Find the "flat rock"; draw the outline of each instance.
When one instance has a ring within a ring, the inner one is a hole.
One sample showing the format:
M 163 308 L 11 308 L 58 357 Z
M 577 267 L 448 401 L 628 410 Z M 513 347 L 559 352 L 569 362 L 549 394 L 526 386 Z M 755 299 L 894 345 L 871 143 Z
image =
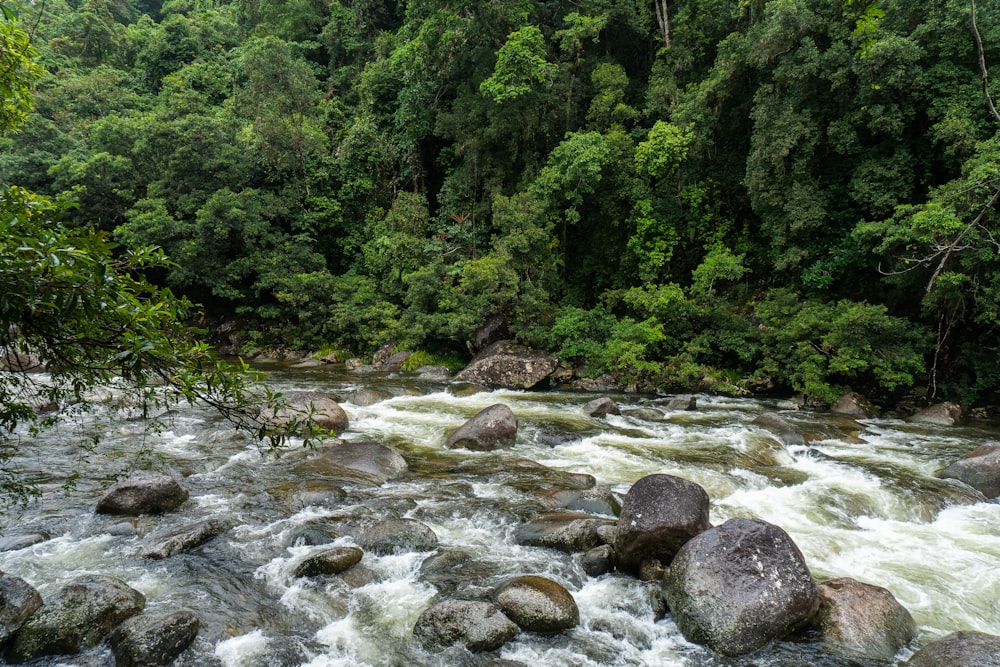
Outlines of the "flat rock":
M 374 442 L 364 441 L 362 442 L 345 442 L 322 451 L 319 455 L 297 465 L 296 470 L 301 473 L 320 475 L 327 479 L 381 486 L 389 480 L 399 477 L 408 470 L 408 465 L 401 455 L 394 449 Z
M 383 520 L 365 529 L 357 538 L 358 544 L 364 549 L 381 555 L 397 553 L 428 551 L 435 549 L 438 545 L 438 537 L 430 527 L 423 523 L 413 519 L 402 518 Z
M 153 538 L 152 543 L 141 552 L 141 557 L 159 560 L 190 550 L 205 543 L 229 529 L 229 523 L 223 520 L 213 518 L 194 523 Z
M 456 380 L 512 389 L 530 389 L 548 378 L 558 367 L 559 359 L 556 355 L 518 345 L 510 341 L 501 340 L 491 344 L 479 353 L 466 368 L 456 375 Z

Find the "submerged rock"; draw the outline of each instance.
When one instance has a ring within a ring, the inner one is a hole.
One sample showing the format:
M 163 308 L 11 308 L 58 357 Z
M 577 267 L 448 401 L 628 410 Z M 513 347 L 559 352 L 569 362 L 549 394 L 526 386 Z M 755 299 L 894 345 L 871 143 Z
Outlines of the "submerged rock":
M 339 574 L 360 562 L 363 556 L 363 552 L 361 548 L 346 546 L 348 547 L 335 547 L 321 550 L 306 557 L 295 569 L 293 573 L 293 578 Z
M 145 597 L 117 578 L 101 575 L 85 575 L 74 580 L 61 589 L 38 610 L 17 632 L 7 657 L 11 662 L 18 663 L 52 655 L 76 654 L 99 643 L 113 628 L 126 619 L 141 612 L 145 605 Z
M 403 518 L 401 519 L 387 519 L 379 522 L 365 529 L 357 538 L 357 542 L 362 548 L 378 554 L 387 554 L 424 551 L 429 551 L 437 547 L 439 541 L 437 536 L 431 528 L 422 522 L 413 519 Z
M 722 525 L 708 530 L 691 539 L 679 551 L 664 576 L 662 589 L 665 600 L 679 629 L 689 641 L 706 645 L 723 655 L 738 656 L 760 648 L 772 640 L 781 638 L 810 620 L 821 603 L 817 588 L 798 548 L 784 530 L 761 520 L 731 519 Z
M 179 611 L 168 614 L 151 616 L 143 614 L 130 618 L 120 625 L 111 635 L 109 639 L 115 658 L 115 667 L 156 667 L 170 665 L 194 642 L 200 628 L 200 622 L 197 616 L 189 611 Z
M 754 419 L 751 423 L 770 432 L 777 437 L 782 444 L 789 446 L 799 446 L 805 444 L 805 439 L 783 418 L 777 414 L 772 412 L 768 412 L 760 415 Z
M 556 582 L 543 577 L 530 575 L 517 577 L 506 582 L 496 590 L 494 597 L 497 603 L 507 616 L 513 620 L 521 629 L 542 634 L 554 634 L 575 627 L 579 622 L 579 610 L 575 600 L 565 588 Z
M 967 484 L 981 493 L 988 499 L 1000 497 L 1000 444 L 992 443 L 978 448 L 962 459 L 950 465 L 939 472 L 937 476 L 941 478 L 959 480 Z
M 914 654 L 906 664 L 907 667 L 1000 667 L 1000 637 L 975 631 L 952 633 L 930 644 Z
M 229 522 L 214 518 L 197 522 L 153 538 L 152 544 L 148 546 L 141 552 L 141 556 L 145 558 L 160 560 L 192 549 L 205 543 L 229 529 Z
M 524 347 L 508 341 L 497 341 L 480 352 L 465 369 L 456 375 L 456 381 L 479 383 L 489 386 L 516 389 L 530 389 L 549 377 L 558 367 L 559 359 L 556 355 Z
M 48 535 L 41 533 L 33 533 L 24 535 L 13 535 L 0 537 L 0 552 L 15 551 L 36 545 L 49 539 Z
M 823 634 L 825 647 L 828 651 L 851 658 L 857 658 L 882 662 L 890 662 L 898 651 L 916 636 L 917 627 L 912 617 L 887 589 L 859 582 L 850 578 L 839 578 L 826 581 L 819 585 L 820 607 L 812 622 Z
M 501 404 L 495 404 L 484 409 L 471 418 L 463 425 L 449 435 L 444 442 L 444 447 L 448 449 L 462 448 L 477 451 L 491 451 L 502 448 L 511 448 L 515 443 L 518 424 L 517 418 L 508 406 Z
M 418 639 L 425 648 L 436 649 L 445 648 L 457 642 L 472 652 L 493 651 L 515 637 L 519 631 L 518 626 L 491 603 L 482 601 L 446 600 L 426 609 L 418 619 L 413 630 L 414 637 Z
M 397 478 L 408 470 L 407 463 L 397 451 L 389 447 L 374 442 L 364 441 L 362 442 L 345 442 L 325 450 L 315 457 L 297 465 L 296 470 L 301 473 L 317 474 L 329 479 L 380 486 L 389 480 Z
M 522 545 L 553 548 L 568 553 L 576 553 L 586 551 L 603 543 L 601 536 L 597 532 L 597 527 L 604 525 L 616 525 L 616 520 L 575 512 L 555 512 L 541 515 L 518 527 L 515 534 L 515 541 Z
M 170 476 L 162 474 L 142 474 L 118 482 L 111 486 L 98 502 L 95 511 L 100 514 L 135 516 L 143 514 L 160 514 L 173 511 L 179 508 L 189 497 L 189 491 Z
M 697 484 L 672 475 L 654 474 L 640 479 L 630 488 L 623 501 L 615 544 L 619 568 L 637 575 L 644 560 L 657 560 L 668 565 L 680 548 L 690 539 L 709 528 L 709 498 L 704 489 Z
M 0 646 L 8 640 L 42 604 L 42 599 L 40 595 L 34 588 L 21 578 L 8 574 L 0 573 Z

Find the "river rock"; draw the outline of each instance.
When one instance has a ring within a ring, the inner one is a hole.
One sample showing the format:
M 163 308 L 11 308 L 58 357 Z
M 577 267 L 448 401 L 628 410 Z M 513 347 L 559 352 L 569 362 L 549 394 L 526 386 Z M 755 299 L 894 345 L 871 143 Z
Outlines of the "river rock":
M 367 387 L 359 390 L 352 395 L 351 402 L 356 405 L 364 407 L 376 404 L 392 398 L 394 394 L 384 390 L 371 387 Z
M 9 347 L 0 347 L 0 371 L 24 373 L 29 372 L 40 372 L 45 370 L 45 366 L 37 356 L 28 352 Z
M 218 519 L 212 518 L 188 525 L 153 538 L 152 543 L 141 552 L 141 557 L 158 560 L 167 558 L 176 554 L 188 551 L 207 542 L 229 529 L 228 522 Z
M 517 418 L 508 406 L 501 404 L 495 404 L 484 409 L 471 418 L 463 425 L 449 435 L 444 442 L 444 447 L 448 449 L 462 448 L 477 451 L 492 451 L 497 449 L 513 447 L 515 443 L 518 424 Z
M 27 620 L 16 634 L 7 656 L 11 662 L 19 663 L 50 655 L 76 654 L 99 643 L 113 628 L 126 619 L 142 611 L 145 605 L 145 596 L 118 579 L 103 575 L 85 575 L 72 581 L 47 600 L 41 608 Z
M 156 667 L 170 665 L 194 642 L 200 628 L 200 621 L 194 613 L 184 610 L 166 614 L 152 615 L 140 614 L 125 621 L 112 633 L 109 639 L 115 658 L 115 667 Z
M 907 667 L 1000 667 L 1000 637 L 976 631 L 962 631 L 952 633 L 926 646 L 913 655 L 906 664 Z
M 330 431 L 338 436 L 349 428 L 348 415 L 338 403 L 330 397 L 319 392 L 290 392 L 284 396 L 285 405 L 276 411 L 271 421 L 275 426 L 288 429 L 306 435 L 310 434 L 308 423 L 309 419 L 318 428 Z
M 618 496 L 606 487 L 601 486 L 588 489 L 561 489 L 551 490 L 544 494 L 543 500 L 551 507 L 588 513 L 617 517 L 621 511 L 621 502 Z
M 932 405 L 924 409 L 909 417 L 908 421 L 918 423 L 945 426 L 953 426 L 959 424 L 963 417 L 963 413 L 962 409 L 959 405 L 948 402 L 944 402 Z
M 722 655 L 735 656 L 751 652 L 807 623 L 819 607 L 820 600 L 816 585 L 798 548 L 784 530 L 761 520 L 749 519 L 731 519 L 720 526 L 707 530 L 688 541 L 676 555 L 663 579 L 662 592 L 676 624 L 688 641 L 707 645 Z
M 609 414 L 617 415 L 621 414 L 619 407 L 615 401 L 607 397 L 592 400 L 582 406 L 585 414 L 594 417 L 603 417 Z
M 396 450 L 377 443 L 368 441 L 356 442 L 344 442 L 327 449 L 314 458 L 302 462 L 295 467 L 298 472 L 321 475 L 325 478 L 379 486 L 404 474 L 408 469 L 407 463 Z
M 696 397 L 688 395 L 686 396 L 675 396 L 666 401 L 664 405 L 665 409 L 669 411 L 693 411 L 697 409 L 697 402 Z
M 619 568 L 627 572 L 638 573 L 644 560 L 656 560 L 668 565 L 683 544 L 709 527 L 709 498 L 704 489 L 697 484 L 672 475 L 654 474 L 638 480 L 630 489 L 623 500 L 615 544 Z
M 7 641 L 42 604 L 42 599 L 39 593 L 30 585 L 21 578 L 8 574 L 0 573 L 0 645 Z
M 959 480 L 967 484 L 983 494 L 988 499 L 1000 497 L 1000 444 L 992 443 L 978 448 L 962 459 L 950 465 L 939 472 L 937 476 L 941 478 Z
M 890 662 L 898 651 L 916 636 L 917 628 L 911 615 L 887 589 L 859 582 L 851 578 L 837 578 L 822 583 L 818 587 L 820 606 L 812 622 L 823 634 L 825 648 L 832 653 L 847 657 L 880 662 Z
M 363 552 L 360 548 L 347 546 L 349 547 L 334 547 L 311 554 L 302 561 L 295 569 L 293 573 L 293 578 L 339 574 L 360 562 L 363 556 Z
M 49 539 L 48 535 L 41 533 L 33 533 L 24 535 L 13 535 L 0 537 L 0 552 L 15 551 L 36 545 Z
M 438 545 L 438 537 L 430 527 L 423 523 L 413 519 L 403 518 L 397 519 L 393 518 L 381 521 L 365 529 L 357 538 L 358 544 L 364 549 L 381 555 L 397 553 L 428 551 L 435 549 Z
M 371 365 L 377 367 L 385 363 L 393 354 L 397 344 L 397 341 L 393 340 L 385 343 L 373 354 Z
M 509 337 L 509 330 L 506 319 L 503 315 L 492 315 L 487 318 L 482 325 L 474 333 L 471 341 L 468 341 L 468 346 L 472 352 L 478 352 L 487 346 Z
M 782 444 L 789 446 L 799 446 L 806 443 L 802 435 L 795 431 L 793 427 L 783 418 L 777 414 L 772 412 L 760 414 L 751 423 L 770 432 L 777 437 Z
M 455 643 L 459 643 L 472 652 L 489 651 L 495 650 L 515 637 L 519 631 L 518 626 L 491 603 L 482 601 L 446 600 L 432 606 L 423 612 L 417 620 L 413 630 L 414 637 L 418 639 L 424 647 L 432 649 L 445 648 Z
M 393 354 L 377 365 L 378 370 L 382 371 L 395 372 L 401 371 L 404 365 L 412 355 L 412 352 L 405 351 L 401 351 Z
M 543 634 L 554 634 L 575 627 L 579 622 L 579 609 L 573 596 L 560 584 L 544 577 L 529 575 L 516 577 L 506 582 L 495 591 L 494 598 L 501 609 L 509 617 L 523 630 Z
M 602 525 L 616 525 L 617 520 L 599 517 L 577 512 L 555 512 L 541 515 L 518 527 L 514 537 L 516 543 L 527 546 L 546 547 L 569 553 L 576 553 L 586 551 L 603 543 L 602 539 L 595 530 Z
M 97 503 L 96 512 L 102 514 L 135 516 L 143 514 L 159 514 L 173 511 L 179 508 L 189 497 L 189 491 L 169 475 L 158 474 L 143 474 L 120 481 L 111 486 Z
M 878 417 L 878 411 L 866 398 L 855 392 L 851 392 L 844 395 L 831 405 L 830 410 L 832 413 L 860 419 Z
M 591 577 L 597 577 L 610 572 L 615 568 L 616 558 L 614 548 L 606 543 L 589 550 L 581 556 L 579 562 L 582 569 Z
M 497 341 L 480 352 L 465 369 L 456 375 L 456 380 L 512 389 L 530 389 L 545 380 L 558 367 L 559 359 L 556 355 L 524 347 L 509 341 Z

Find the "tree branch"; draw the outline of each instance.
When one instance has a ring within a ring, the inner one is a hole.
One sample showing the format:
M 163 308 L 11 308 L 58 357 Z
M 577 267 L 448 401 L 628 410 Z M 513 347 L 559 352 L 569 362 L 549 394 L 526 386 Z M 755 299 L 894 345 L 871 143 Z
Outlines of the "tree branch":
M 989 92 L 988 85 L 988 74 L 986 65 L 983 45 L 976 21 L 976 11 L 975 0 L 970 0 L 971 16 L 971 25 L 973 34 L 977 49 L 978 59 L 982 82 L 984 96 L 991 114 L 1000 123 L 1000 114 L 994 104 Z

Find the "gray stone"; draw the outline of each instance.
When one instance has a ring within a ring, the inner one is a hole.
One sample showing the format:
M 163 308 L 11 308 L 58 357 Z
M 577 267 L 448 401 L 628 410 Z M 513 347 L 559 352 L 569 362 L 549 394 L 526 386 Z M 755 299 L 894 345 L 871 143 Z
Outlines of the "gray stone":
M 358 544 L 364 549 L 381 555 L 407 552 L 430 551 L 438 546 L 438 537 L 431 528 L 422 522 L 412 519 L 403 518 L 401 519 L 387 519 L 379 522 L 364 530 L 357 538 Z
M 515 637 L 519 633 L 518 626 L 490 602 L 457 600 L 447 600 L 431 606 L 421 614 L 414 627 L 413 634 L 425 648 L 434 649 L 445 648 L 457 642 L 472 652 L 490 651 L 495 650 Z
M 878 417 L 878 412 L 874 406 L 865 397 L 853 392 L 844 395 L 831 405 L 830 409 L 832 413 L 860 419 Z
M 518 527 L 515 533 L 515 542 L 522 545 L 552 548 L 568 553 L 576 553 L 585 551 L 602 544 L 603 540 L 595 530 L 601 525 L 616 525 L 617 521 L 609 518 L 604 518 L 576 512 L 556 512 L 541 515 Z
M 228 522 L 214 518 L 197 522 L 153 538 L 152 543 L 141 552 L 141 557 L 159 560 L 190 550 L 205 543 L 228 530 L 229 526 Z
M 990 499 L 1000 497 L 1000 444 L 992 443 L 978 448 L 962 459 L 948 466 L 939 472 L 937 476 L 941 478 L 957 479 L 969 485 Z
M 704 489 L 697 484 L 672 475 L 654 474 L 640 479 L 630 488 L 623 501 L 615 545 L 619 568 L 626 572 L 637 573 L 643 560 L 657 560 L 666 565 L 687 541 L 710 527 L 709 518 L 709 498 Z
M 8 640 L 42 604 L 42 598 L 36 590 L 21 578 L 11 575 L 0 573 L 0 646 Z
M 882 662 L 890 662 L 898 651 L 916 636 L 917 628 L 911 615 L 887 589 L 859 582 L 851 578 L 837 578 L 819 584 L 820 606 L 812 622 L 823 634 L 825 648 L 832 653 L 847 657 Z
M 315 457 L 297 465 L 296 472 L 320 475 L 327 479 L 380 486 L 389 480 L 397 478 L 408 470 L 407 463 L 398 452 L 393 449 L 374 442 L 345 442 L 325 450 Z
M 963 414 L 962 408 L 958 405 L 953 403 L 945 402 L 932 405 L 918 412 L 910 417 L 908 421 L 915 423 L 920 423 L 933 425 L 952 426 L 959 424 L 962 420 Z
M 115 658 L 115 667 L 156 667 L 170 665 L 194 642 L 200 628 L 200 621 L 194 613 L 183 610 L 171 613 L 152 616 L 143 614 L 130 618 L 120 625 L 111 635 L 109 639 Z
M 795 431 L 793 427 L 784 419 L 775 413 L 771 412 L 759 415 L 751 423 L 770 432 L 774 435 L 786 446 L 799 446 L 806 443 L 802 435 Z
M 548 378 L 558 368 L 559 360 L 556 355 L 524 347 L 508 341 L 497 341 L 480 352 L 465 369 L 454 378 L 459 381 L 484 384 L 488 386 L 518 389 L 530 389 Z
M 330 397 L 318 392 L 292 392 L 284 396 L 285 405 L 276 411 L 271 420 L 274 426 L 305 435 L 312 435 L 310 423 L 320 429 L 339 435 L 349 428 L 349 417 L 338 403 Z
M 495 591 L 494 598 L 506 615 L 524 630 L 541 634 L 554 634 L 575 627 L 579 622 L 579 609 L 572 595 L 562 586 L 556 582 L 543 577 L 530 575 L 517 577 L 506 582 Z
M 293 573 L 294 578 L 339 574 L 360 562 L 363 556 L 363 551 L 356 547 L 334 547 L 308 555 L 295 569 Z
M 688 395 L 684 396 L 677 396 L 670 399 L 666 402 L 664 407 L 669 411 L 692 411 L 697 409 L 697 399 L 693 396 Z
M 160 514 L 176 510 L 189 498 L 189 492 L 181 484 L 169 476 L 161 474 L 141 474 L 113 484 L 97 503 L 96 512 L 102 514 L 136 516 L 142 514 Z
M 612 546 L 604 544 L 597 547 L 592 548 L 581 556 L 579 561 L 582 568 L 589 576 L 596 577 L 611 572 L 615 566 L 615 552 Z
M 99 643 L 113 628 L 126 619 L 142 611 L 145 605 L 145 597 L 120 580 L 105 575 L 85 575 L 74 580 L 61 589 L 27 620 L 17 633 L 7 657 L 11 662 L 19 663 L 50 655 L 76 654 Z
M 620 410 L 616 402 L 610 398 L 605 397 L 592 400 L 585 404 L 582 408 L 585 414 L 594 417 L 603 417 L 609 414 L 620 415 Z
M 675 623 L 688 641 L 706 645 L 723 655 L 736 656 L 751 652 L 807 623 L 819 608 L 820 600 L 816 585 L 799 550 L 785 531 L 764 521 L 749 519 L 731 519 L 722 525 L 708 530 L 689 540 L 676 555 L 663 579 L 662 591 Z
M 1000 667 L 1000 637 L 976 631 L 965 631 L 952 633 L 926 646 L 913 655 L 906 664 L 907 667 Z
M 47 540 L 48 536 L 42 533 L 35 533 L 24 535 L 15 535 L 0 537 L 0 552 L 14 551 L 26 548 L 38 544 Z
M 461 448 L 478 451 L 492 451 L 498 449 L 511 447 L 515 444 L 518 424 L 516 417 L 508 406 L 501 404 L 496 404 L 486 408 L 478 413 L 447 437 L 444 443 L 444 447 L 450 449 Z

